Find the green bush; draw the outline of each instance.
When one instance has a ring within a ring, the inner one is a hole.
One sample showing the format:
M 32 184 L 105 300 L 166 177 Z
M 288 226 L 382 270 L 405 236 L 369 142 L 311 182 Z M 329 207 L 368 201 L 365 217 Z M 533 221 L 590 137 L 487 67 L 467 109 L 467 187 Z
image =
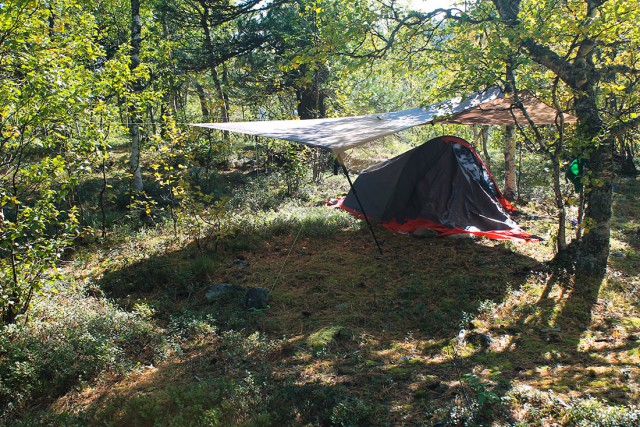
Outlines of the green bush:
M 140 314 L 122 311 L 107 301 L 87 297 L 58 295 L 39 300 L 34 305 L 30 321 L 24 325 L 5 325 L 0 332 L 0 420 L 7 419 L 23 407 L 25 403 L 60 396 L 75 387 L 94 379 L 103 371 L 124 372 L 138 365 L 154 363 L 166 355 L 169 348 L 168 343 L 157 328 Z
M 640 425 L 640 407 L 610 406 L 596 399 L 592 398 L 577 401 L 568 409 L 564 418 L 564 423 L 566 426 L 585 427 L 632 427 Z
M 619 406 L 609 405 L 595 398 L 577 399 L 565 403 L 553 393 L 540 391 L 525 385 L 517 385 L 506 394 L 505 399 L 513 409 L 519 407 L 525 410 L 522 414 L 524 415 L 523 425 L 538 425 L 541 419 L 553 419 L 562 421 L 562 425 L 569 427 L 630 427 L 640 425 L 640 409 L 637 405 L 631 406 Z

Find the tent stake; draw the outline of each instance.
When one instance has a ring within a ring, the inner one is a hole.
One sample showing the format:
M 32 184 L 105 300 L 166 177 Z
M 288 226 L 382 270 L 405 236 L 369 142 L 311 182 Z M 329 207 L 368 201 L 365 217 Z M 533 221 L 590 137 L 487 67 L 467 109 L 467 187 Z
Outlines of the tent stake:
M 368 226 L 371 234 L 374 240 L 381 255 L 383 255 L 383 252 L 379 242 L 375 234 L 372 226 L 362 204 L 358 195 L 354 187 L 346 166 L 342 163 L 342 168 L 347 179 L 349 183 L 351 189 L 357 201 L 361 211 Z

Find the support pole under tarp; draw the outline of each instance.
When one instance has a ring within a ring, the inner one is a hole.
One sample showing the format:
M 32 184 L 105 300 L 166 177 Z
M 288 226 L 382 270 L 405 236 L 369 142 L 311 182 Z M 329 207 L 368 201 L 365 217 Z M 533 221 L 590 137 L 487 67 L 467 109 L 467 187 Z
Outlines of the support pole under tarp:
M 369 228 L 371 234 L 374 240 L 381 255 L 383 255 L 383 252 L 379 242 L 375 234 L 372 226 L 361 202 L 357 192 L 354 187 L 351 179 L 347 169 L 343 162 L 341 162 L 343 171 L 347 179 L 351 189 L 356 199 L 365 220 Z

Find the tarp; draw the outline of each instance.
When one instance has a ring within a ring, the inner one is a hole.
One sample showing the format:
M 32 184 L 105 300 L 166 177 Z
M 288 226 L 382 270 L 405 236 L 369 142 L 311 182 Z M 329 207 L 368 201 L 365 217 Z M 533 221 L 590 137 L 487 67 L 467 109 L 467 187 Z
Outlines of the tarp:
M 437 122 L 469 124 L 514 124 L 512 111 L 514 111 L 519 125 L 526 126 L 528 122 L 519 109 L 513 108 L 513 101 L 498 89 L 494 88 L 489 90 L 472 94 L 464 98 L 460 97 L 430 105 L 424 108 L 416 108 L 400 111 L 352 117 L 300 120 L 264 121 L 221 123 L 198 123 L 193 126 L 237 132 L 251 135 L 274 138 L 297 142 L 313 147 L 329 149 L 338 155 L 348 149 L 353 148 L 391 134 L 416 126 Z M 556 117 L 556 110 L 531 96 L 525 96 L 522 103 L 535 124 L 554 124 Z M 576 121 L 573 116 L 565 114 L 565 124 Z
M 527 116 L 522 112 L 522 109 L 515 106 L 513 97 L 500 97 L 477 106 L 455 114 L 443 121 L 447 123 L 470 125 L 510 125 L 529 126 L 529 118 L 535 125 L 547 125 L 560 123 L 557 110 L 551 107 L 529 93 L 520 93 L 519 98 L 526 112 Z M 577 118 L 570 114 L 564 112 L 563 117 L 564 123 L 568 124 L 577 122 Z
M 341 208 L 361 218 L 366 213 L 367 217 L 394 231 L 414 232 L 418 229 L 427 228 L 435 231 L 440 235 L 468 234 L 496 239 L 523 240 L 535 240 L 536 238 L 520 229 L 507 212 L 516 210 L 501 194 L 495 181 L 474 149 L 463 139 L 451 136 L 436 138 L 394 158 L 363 171 L 353 184 L 353 188 L 340 204 Z M 362 205 L 357 201 L 356 191 Z

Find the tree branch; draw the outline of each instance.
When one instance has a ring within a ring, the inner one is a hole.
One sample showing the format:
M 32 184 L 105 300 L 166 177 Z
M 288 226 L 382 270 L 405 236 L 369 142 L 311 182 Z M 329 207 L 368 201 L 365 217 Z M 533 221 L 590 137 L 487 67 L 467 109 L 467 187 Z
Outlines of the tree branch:
M 640 127 L 640 114 L 638 116 L 632 119 L 625 122 L 621 120 L 618 124 L 609 129 L 609 133 L 612 137 L 616 137 L 621 135 L 635 128 Z
M 574 89 L 578 89 L 582 80 L 578 78 L 575 68 L 571 63 L 546 46 L 539 44 L 534 40 L 529 38 L 522 41 L 523 46 L 535 61 L 553 71 L 563 81 L 569 86 Z
M 483 19 L 476 19 L 472 18 L 459 8 L 440 8 L 427 12 L 411 11 L 404 15 L 399 14 L 394 4 L 386 5 L 390 11 L 389 16 L 383 17 L 396 23 L 386 36 L 383 34 L 372 29 L 369 33 L 372 37 L 372 43 L 374 47 L 370 52 L 362 53 L 356 53 L 354 49 L 349 53 L 343 53 L 347 56 L 358 59 L 369 58 L 381 58 L 392 48 L 400 31 L 404 28 L 410 28 L 417 32 L 419 27 L 431 23 L 433 27 L 429 29 L 430 34 L 429 39 L 431 39 L 437 29 L 441 26 L 442 22 L 449 20 L 463 23 L 478 24 L 494 21 L 498 18 L 494 16 L 489 16 Z M 382 41 L 383 46 L 375 47 L 375 40 Z M 430 22 L 435 18 L 440 18 L 437 23 Z
M 624 65 L 612 65 L 608 66 L 605 66 L 599 69 L 599 73 L 603 75 L 614 74 L 622 74 L 632 76 L 640 75 L 640 69 L 638 69 Z
M 527 50 L 533 60 L 553 71 L 557 75 L 569 86 L 574 89 L 579 89 L 583 80 L 582 76 L 578 77 L 577 71 L 573 64 L 548 47 L 541 44 L 531 38 L 527 38 L 521 41 L 521 46 Z M 518 14 L 520 9 L 520 0 L 492 0 L 501 18 L 507 27 L 513 28 L 519 24 Z

